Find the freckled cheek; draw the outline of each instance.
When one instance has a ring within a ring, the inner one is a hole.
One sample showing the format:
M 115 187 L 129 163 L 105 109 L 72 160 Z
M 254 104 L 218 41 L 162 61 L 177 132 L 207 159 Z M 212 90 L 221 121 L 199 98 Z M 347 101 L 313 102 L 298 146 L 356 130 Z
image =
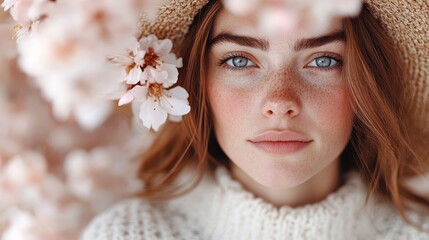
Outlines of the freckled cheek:
M 348 138 L 351 130 L 353 114 L 350 105 L 349 97 L 344 89 L 340 88 L 341 89 L 333 89 L 330 91 L 322 92 L 317 94 L 313 94 L 310 101 L 312 102 L 313 113 L 315 114 L 314 118 L 318 123 L 319 128 L 327 134 L 331 136 L 334 135 L 343 139 L 336 139 L 342 141 L 349 139 Z
M 212 109 L 216 125 L 219 125 L 223 128 L 232 128 L 237 129 L 237 127 L 242 126 L 245 119 L 249 117 L 250 111 L 249 107 L 253 106 L 250 101 L 252 99 L 251 94 L 249 94 L 244 91 L 237 90 L 220 83 L 210 83 L 208 91 L 209 97 L 209 101 Z

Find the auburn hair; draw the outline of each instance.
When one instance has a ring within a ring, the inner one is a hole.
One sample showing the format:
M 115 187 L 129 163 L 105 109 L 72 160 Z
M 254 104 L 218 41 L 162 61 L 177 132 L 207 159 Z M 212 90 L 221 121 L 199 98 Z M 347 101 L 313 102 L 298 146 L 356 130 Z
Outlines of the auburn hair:
M 405 212 L 405 204 L 410 202 L 429 207 L 429 202 L 409 190 L 403 183 L 405 178 L 422 173 L 423 169 L 407 140 L 406 119 L 407 113 L 404 109 L 403 80 L 404 74 L 402 62 L 398 58 L 394 45 L 378 22 L 365 6 L 358 17 L 344 19 L 343 23 L 346 40 L 345 53 L 343 64 L 343 78 L 346 83 L 354 113 L 352 136 L 341 157 L 342 171 L 356 169 L 361 173 L 368 185 L 369 193 L 393 203 L 400 214 L 407 220 Z M 183 43 L 180 54 L 183 58 L 184 67 L 179 70 L 178 84 L 188 90 L 191 112 L 183 117 L 183 121 L 178 123 L 168 122 L 159 132 L 152 145 L 139 161 L 139 176 L 146 186 L 139 195 L 150 200 L 171 198 L 192 189 L 207 172 L 211 172 L 215 166 L 222 164 L 228 167 L 229 162 L 224 156 L 212 132 L 212 123 L 206 89 L 207 45 L 216 15 L 222 7 L 220 1 L 210 1 L 195 18 Z M 195 173 L 194 181 L 183 186 L 178 186 L 176 181 L 181 172 L 191 167 Z

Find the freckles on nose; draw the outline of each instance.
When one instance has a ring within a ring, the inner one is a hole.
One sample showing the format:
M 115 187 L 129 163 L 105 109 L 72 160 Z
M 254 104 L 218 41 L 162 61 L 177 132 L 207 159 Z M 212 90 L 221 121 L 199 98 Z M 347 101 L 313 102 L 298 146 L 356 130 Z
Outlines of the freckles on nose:
M 272 86 L 272 88 L 277 89 L 287 88 L 293 86 L 296 88 L 302 81 L 301 78 L 294 68 L 293 70 L 291 67 L 284 67 L 282 68 L 273 70 L 268 77 L 266 83 Z
M 285 68 L 273 73 L 266 83 L 266 87 L 268 88 L 269 95 L 279 98 L 298 98 L 304 94 L 308 88 L 304 83 L 300 76 L 293 70 L 289 68 Z
M 301 106 L 300 98 L 301 98 L 305 91 L 305 86 L 303 86 L 302 82 L 294 71 L 287 69 L 285 70 L 276 72 L 270 77 L 266 83 L 265 89 L 266 95 L 264 103 L 263 112 L 264 116 L 282 116 L 286 115 L 292 117 L 299 114 Z

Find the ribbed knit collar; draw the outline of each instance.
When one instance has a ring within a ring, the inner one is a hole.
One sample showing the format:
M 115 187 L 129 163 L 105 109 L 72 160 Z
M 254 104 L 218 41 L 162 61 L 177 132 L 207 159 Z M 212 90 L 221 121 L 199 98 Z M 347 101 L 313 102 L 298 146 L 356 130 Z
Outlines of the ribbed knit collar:
M 262 209 L 266 212 L 278 212 L 278 214 L 294 214 L 307 213 L 309 212 L 317 214 L 337 214 L 338 211 L 342 211 L 341 206 L 350 204 L 363 203 L 364 199 L 366 196 L 366 188 L 359 174 L 355 172 L 348 173 L 345 177 L 345 183 L 336 191 L 330 194 L 323 200 L 314 204 L 308 204 L 301 207 L 295 207 L 283 206 L 278 208 L 260 198 L 254 196 L 254 194 L 248 191 L 237 181 L 232 178 L 228 170 L 222 167 L 216 169 L 215 176 L 216 181 L 226 196 L 234 196 L 234 200 L 243 204 L 245 203 Z
M 355 172 L 346 175 L 344 184 L 336 191 L 320 202 L 295 208 L 285 206 L 278 208 L 245 190 L 240 183 L 234 180 L 225 168 L 217 168 L 213 177 L 206 177 L 196 189 L 183 197 L 172 202 L 170 206 L 185 215 L 192 221 L 188 224 L 198 225 L 204 239 L 313 239 L 350 239 L 350 236 L 360 236 L 364 238 L 367 234 L 374 236 L 367 231 L 371 226 L 365 206 L 366 188 L 359 174 Z

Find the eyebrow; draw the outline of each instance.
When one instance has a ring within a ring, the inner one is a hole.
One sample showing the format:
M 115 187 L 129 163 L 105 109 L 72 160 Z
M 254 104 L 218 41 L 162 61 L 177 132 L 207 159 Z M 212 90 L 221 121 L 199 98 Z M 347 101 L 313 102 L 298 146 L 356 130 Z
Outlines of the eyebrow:
M 208 45 L 209 49 L 215 45 L 226 42 L 230 42 L 249 47 L 260 49 L 266 51 L 267 51 L 269 47 L 269 43 L 268 40 L 264 39 L 259 39 L 251 37 L 245 36 L 235 35 L 230 33 L 224 32 L 223 32 L 218 35 L 212 39 L 210 41 Z
M 334 42 L 344 42 L 345 40 L 345 35 L 343 31 L 342 30 L 340 31 L 334 32 L 326 35 L 314 38 L 304 39 L 299 40 L 293 47 L 294 51 L 298 51 L 306 49 L 318 47 Z
M 209 41 L 208 48 L 209 49 L 214 46 L 226 42 L 230 42 L 249 47 L 260 49 L 266 52 L 269 48 L 269 41 L 265 39 L 260 39 L 246 36 L 236 35 L 227 32 L 223 32 L 218 35 Z M 319 47 L 329 43 L 340 41 L 338 42 L 345 42 L 345 35 L 342 30 L 335 32 L 322 36 L 313 38 L 305 39 L 301 39 L 297 41 L 293 47 L 294 51 L 298 51 L 311 48 Z

